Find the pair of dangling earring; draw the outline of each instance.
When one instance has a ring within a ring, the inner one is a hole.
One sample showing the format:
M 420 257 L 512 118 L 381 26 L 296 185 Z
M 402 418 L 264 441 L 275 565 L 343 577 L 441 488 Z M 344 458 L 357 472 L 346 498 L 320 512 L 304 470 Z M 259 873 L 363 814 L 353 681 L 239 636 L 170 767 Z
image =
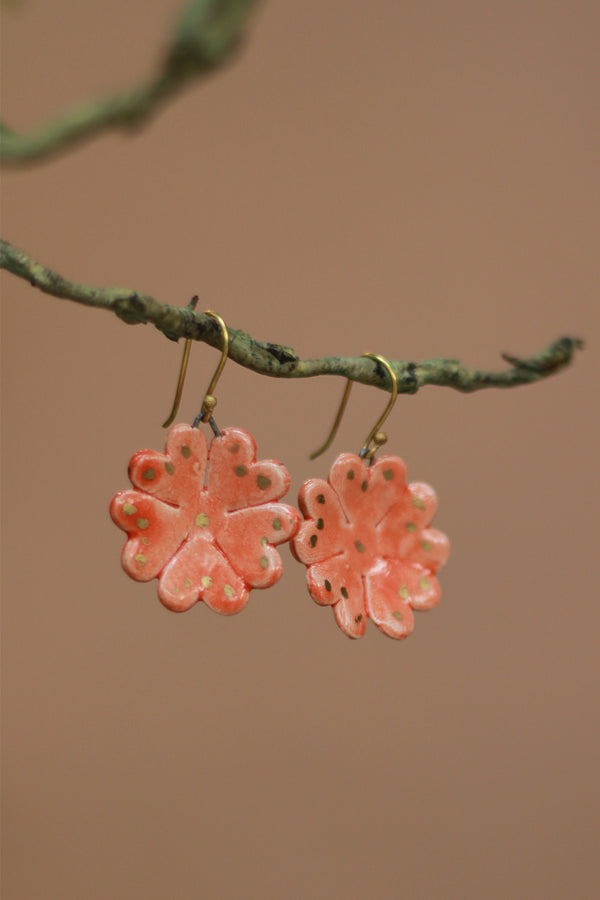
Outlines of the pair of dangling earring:
M 385 367 L 391 380 L 391 396 L 386 408 L 357 455 L 342 452 L 333 463 L 327 480 L 312 478 L 304 482 L 299 493 L 299 510 L 280 501 L 291 485 L 288 470 L 276 460 L 257 460 L 256 444 L 248 432 L 231 426 L 221 431 L 214 422 L 215 387 L 229 353 L 227 325 L 213 311 L 205 311 L 220 325 L 223 341 L 222 356 L 193 425 L 175 424 L 169 430 L 164 453 L 146 449 L 133 454 L 128 471 L 134 489 L 117 493 L 110 506 L 111 519 L 129 535 L 122 553 L 122 566 L 133 579 L 144 582 L 157 578 L 159 599 L 170 610 L 183 612 L 201 600 L 221 615 L 242 611 L 253 588 L 268 588 L 280 578 L 284 567 L 276 545 L 289 541 L 294 557 L 307 567 L 308 592 L 318 604 L 332 607 L 338 625 L 352 639 L 363 635 L 369 617 L 386 636 L 404 639 L 414 628 L 413 610 L 427 610 L 439 603 L 440 589 L 435 574 L 449 556 L 448 537 L 430 526 L 438 502 L 433 489 L 424 483 L 406 483 L 406 466 L 398 456 L 384 456 L 375 461 L 375 453 L 387 438 L 380 430 L 398 395 L 395 373 L 387 360 L 371 353 L 363 354 Z M 164 426 L 172 425 L 179 405 L 192 340 L 187 339 L 173 409 Z M 353 384 L 349 380 L 329 439 L 311 458 L 325 451 L 334 438 Z M 210 445 L 198 425 L 207 421 L 214 433 Z

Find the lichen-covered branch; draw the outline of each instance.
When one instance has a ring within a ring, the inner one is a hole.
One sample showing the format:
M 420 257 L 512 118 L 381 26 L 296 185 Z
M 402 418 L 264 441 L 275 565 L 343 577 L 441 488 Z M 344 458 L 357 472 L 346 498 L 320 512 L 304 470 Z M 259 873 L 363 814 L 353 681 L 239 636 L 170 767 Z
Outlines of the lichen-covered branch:
M 189 338 L 220 348 L 221 336 L 218 324 L 210 316 L 195 312 L 194 303 L 182 308 L 160 303 L 150 295 L 123 288 L 95 288 L 71 282 L 32 259 L 24 252 L 0 239 L 0 267 L 27 281 L 47 294 L 111 311 L 128 324 L 152 324 L 170 339 Z M 569 365 L 576 350 L 583 347 L 582 340 L 564 336 L 525 360 L 503 353 L 509 368 L 496 372 L 469 369 L 454 359 L 436 359 L 419 362 L 389 360 L 398 380 L 398 392 L 413 393 L 425 385 L 449 386 L 463 392 L 467 392 L 494 387 L 512 387 L 539 381 Z M 229 359 L 257 373 L 274 377 L 291 378 L 336 375 L 389 390 L 389 376 L 381 365 L 366 357 L 331 357 L 309 360 L 301 360 L 292 348 L 273 343 L 259 341 L 242 331 L 229 328 Z
M 0 124 L 0 161 L 17 164 L 45 158 L 77 142 L 91 137 L 98 132 L 113 128 L 137 126 L 157 110 L 159 105 L 189 81 L 209 74 L 230 59 L 244 36 L 250 14 L 258 0 L 193 0 L 187 4 L 176 25 L 171 42 L 158 73 L 146 83 L 125 92 L 77 107 L 61 115 L 38 130 L 28 134 L 22 134 L 13 130 L 5 123 Z

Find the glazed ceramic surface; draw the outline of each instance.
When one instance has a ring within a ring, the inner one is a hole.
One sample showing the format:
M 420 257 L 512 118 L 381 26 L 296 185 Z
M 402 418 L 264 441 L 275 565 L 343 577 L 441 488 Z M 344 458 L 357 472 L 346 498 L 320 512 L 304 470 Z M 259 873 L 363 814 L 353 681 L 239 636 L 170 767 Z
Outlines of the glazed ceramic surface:
M 164 454 L 151 450 L 138 451 L 131 459 L 128 473 L 135 490 L 120 491 L 113 499 L 110 510 L 114 522 L 129 534 L 122 555 L 122 565 L 128 575 L 140 582 L 158 578 L 158 598 L 172 611 L 185 611 L 201 599 L 214 610 L 223 614 L 237 613 L 245 606 L 251 589 L 271 587 L 282 575 L 282 560 L 274 545 L 287 541 L 297 532 L 300 516 L 296 509 L 278 501 L 288 490 L 290 477 L 285 467 L 274 460 L 256 460 L 256 445 L 251 435 L 239 428 L 227 428 L 209 444 L 203 432 L 183 423 L 169 428 Z
M 449 553 L 449 541 L 443 533 L 429 527 L 437 506 L 437 498 L 432 488 L 422 483 L 406 484 L 406 466 L 400 458 L 393 456 L 382 457 L 370 467 L 357 455 L 341 454 L 332 465 L 328 480 L 310 479 L 303 484 L 298 498 L 305 519 L 291 545 L 296 558 L 306 565 L 309 592 L 317 603 L 332 606 L 337 624 L 351 639 L 364 635 L 367 618 L 371 618 L 380 630 L 392 638 L 404 638 L 414 629 L 413 610 L 426 610 L 436 605 L 440 597 L 440 588 L 434 573 L 445 563 Z

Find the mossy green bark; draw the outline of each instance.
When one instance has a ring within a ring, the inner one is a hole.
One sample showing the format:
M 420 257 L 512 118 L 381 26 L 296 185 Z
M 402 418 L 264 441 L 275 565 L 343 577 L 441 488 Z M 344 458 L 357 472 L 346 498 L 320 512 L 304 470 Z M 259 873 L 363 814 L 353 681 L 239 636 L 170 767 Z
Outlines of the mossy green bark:
M 44 266 L 7 242 L 0 240 L 0 266 L 50 295 L 113 312 L 127 324 L 152 324 L 169 339 L 190 338 L 220 349 L 222 341 L 219 325 L 211 316 L 195 311 L 192 304 L 181 308 L 161 303 L 149 295 L 125 288 L 96 288 L 72 282 Z M 440 358 L 418 362 L 399 360 L 389 361 L 397 379 L 399 393 L 414 393 L 425 385 L 448 386 L 465 393 L 488 388 L 507 388 L 532 383 L 556 373 L 570 364 L 576 351 L 583 346 L 582 340 L 570 337 L 562 337 L 531 356 L 523 359 L 502 354 L 509 367 L 499 372 L 469 369 L 455 359 Z M 259 374 L 283 378 L 303 378 L 324 375 L 336 375 L 387 390 L 391 387 L 389 375 L 377 361 L 363 357 L 330 357 L 308 360 L 301 360 L 293 349 L 273 342 L 259 341 L 243 331 L 229 328 L 229 359 Z

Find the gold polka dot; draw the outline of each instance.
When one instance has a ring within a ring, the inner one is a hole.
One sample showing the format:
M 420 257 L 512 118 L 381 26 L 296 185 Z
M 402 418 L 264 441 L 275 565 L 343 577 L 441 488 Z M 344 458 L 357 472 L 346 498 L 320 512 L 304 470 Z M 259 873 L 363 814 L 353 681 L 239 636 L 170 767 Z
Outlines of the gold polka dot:
M 346 587 L 342 587 L 341 589 L 341 593 L 343 598 L 348 599 L 348 592 Z
M 136 507 L 132 504 L 128 502 L 124 504 L 122 508 L 123 512 L 127 515 L 134 515 L 138 512 L 137 507 Z
M 147 561 L 146 557 L 142 554 L 137 554 L 134 558 L 136 562 L 140 565 L 145 565 Z
M 201 583 L 202 587 L 207 588 L 211 586 L 212 584 L 212 578 L 206 575 L 201 577 Z
M 316 534 L 312 534 L 310 538 L 310 544 L 313 548 L 316 546 L 318 538 Z
M 145 530 L 149 525 L 149 520 L 145 518 L 137 518 L 136 523 L 137 527 L 141 530 Z
M 282 528 L 282 523 L 281 521 L 278 517 L 273 520 L 272 525 L 273 529 L 277 531 L 281 530 Z
M 424 540 L 420 542 L 423 549 L 427 552 L 431 552 L 433 548 L 433 546 L 431 542 Z
M 165 464 L 165 468 L 166 472 L 170 475 L 174 475 L 175 468 L 172 462 L 166 462 Z
M 363 544 L 359 541 L 355 541 L 354 543 L 356 548 L 358 552 L 363 553 L 365 552 L 365 548 Z
M 417 496 L 412 496 L 412 502 L 415 508 L 419 509 L 420 510 L 425 510 L 425 504 L 421 498 Z
M 319 494 L 316 499 L 319 504 L 324 504 L 325 502 L 325 497 L 323 494 Z
M 268 538 L 267 536 L 263 536 L 260 541 L 261 545 L 262 546 L 266 546 L 268 543 Z
M 186 445 L 182 445 L 180 449 L 180 451 L 182 455 L 186 459 L 190 457 L 191 453 L 190 448 Z
M 387 470 L 383 470 L 383 476 L 385 480 L 392 480 L 394 477 L 394 471 L 391 469 L 385 469 Z
M 186 587 L 191 587 L 193 583 L 191 579 L 188 576 L 185 580 L 184 585 Z
M 324 527 L 324 522 L 322 518 L 319 518 L 317 521 L 316 526 L 318 530 L 322 530 Z
M 419 585 L 422 591 L 427 591 L 431 588 L 431 584 L 430 580 L 426 577 L 422 577 L 419 582 Z
M 330 592 L 332 588 L 331 583 L 327 580 L 325 580 L 324 585 L 325 589 L 329 592 Z
M 152 468 L 148 468 L 143 472 L 142 476 L 144 479 L 149 481 L 154 480 L 156 476 L 156 471 Z
M 368 486 L 368 482 L 366 480 L 362 482 L 361 486 L 361 490 L 364 492 L 367 490 Z
M 403 599 L 407 599 L 411 596 L 406 585 L 402 585 L 399 589 L 398 591 L 398 595 Z
M 238 477 L 242 477 L 246 475 L 247 473 L 247 469 L 245 466 L 241 465 L 236 467 L 235 468 L 235 473 Z
M 204 512 L 200 512 L 202 513 L 197 514 L 195 518 L 195 524 L 199 527 L 203 528 L 209 526 L 209 516 Z
M 234 443 L 228 447 L 229 452 L 233 454 L 238 452 L 240 448 L 240 446 L 239 442 Z
M 233 597 L 235 595 L 235 591 L 233 587 L 229 584 L 225 584 L 223 590 L 226 596 L 229 598 Z
M 142 536 L 140 540 L 141 540 L 141 543 L 145 546 L 149 545 L 150 541 L 150 539 L 146 536 Z
M 262 556 L 260 559 L 260 565 L 262 569 L 266 569 L 268 566 L 268 560 L 266 556 Z
M 257 484 L 260 490 L 265 490 L 269 488 L 272 484 L 271 480 L 267 477 L 263 475 L 257 475 Z
M 412 522 L 408 522 L 405 527 L 408 532 L 412 533 L 416 532 L 416 524 Z
M 402 621 L 404 617 L 402 612 L 401 612 L 397 610 L 392 613 L 393 617 L 401 621 Z
M 346 476 L 348 480 L 353 480 L 355 475 L 354 470 L 350 470 L 347 472 L 347 476 Z

